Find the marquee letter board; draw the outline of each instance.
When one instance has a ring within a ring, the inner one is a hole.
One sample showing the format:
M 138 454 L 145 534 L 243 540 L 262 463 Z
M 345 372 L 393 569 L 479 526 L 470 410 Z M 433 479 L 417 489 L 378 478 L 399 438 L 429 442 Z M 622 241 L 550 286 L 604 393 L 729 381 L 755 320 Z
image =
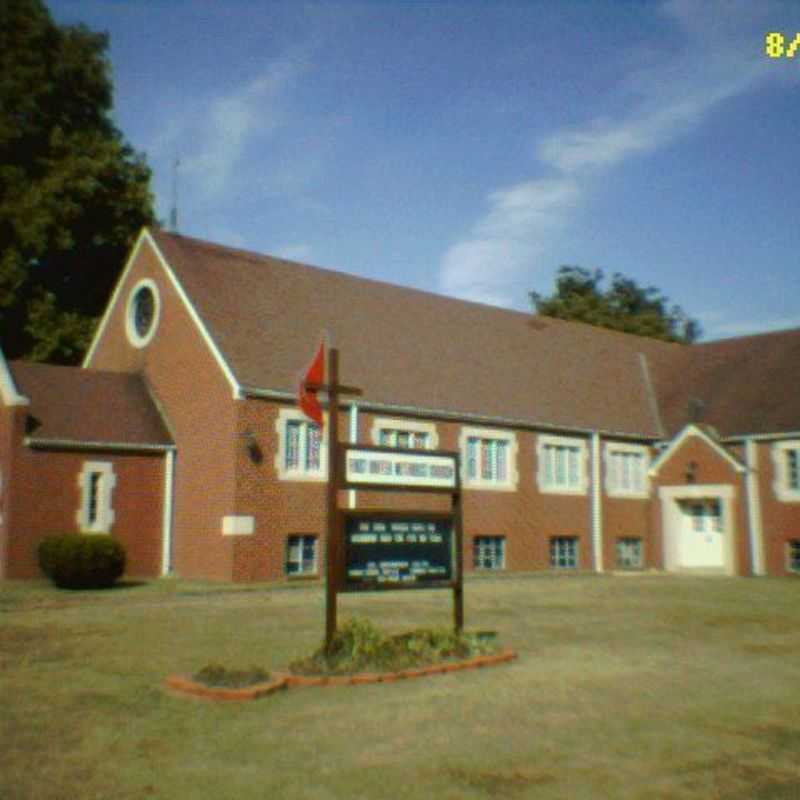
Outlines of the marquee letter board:
M 344 560 L 343 591 L 357 591 L 406 588 L 432 588 L 453 586 L 456 579 L 454 522 L 452 514 L 346 512 L 344 522 Z

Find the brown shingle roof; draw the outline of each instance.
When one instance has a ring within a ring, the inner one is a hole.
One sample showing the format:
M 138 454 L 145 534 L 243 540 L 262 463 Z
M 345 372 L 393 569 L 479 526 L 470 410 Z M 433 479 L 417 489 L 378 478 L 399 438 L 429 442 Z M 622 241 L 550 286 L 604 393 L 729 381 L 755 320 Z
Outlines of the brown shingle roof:
M 215 245 L 156 230 L 153 237 L 241 385 L 252 388 L 294 392 L 298 374 L 313 355 L 320 332 L 326 328 L 341 352 L 342 380 L 365 390 L 364 401 L 504 419 L 571 429 L 603 430 L 636 436 L 659 437 L 660 432 L 647 391 L 639 353 L 661 360 L 682 349 L 675 345 L 589 326 L 495 308 Z
M 516 421 L 529 424 L 658 438 L 676 433 L 690 420 L 712 425 L 724 436 L 800 430 L 800 397 L 791 381 L 800 363 L 800 329 L 685 346 L 458 300 L 156 231 L 154 238 L 241 385 L 248 388 L 294 392 L 299 371 L 308 363 L 323 328 L 341 352 L 343 382 L 364 388 L 366 402 Z M 648 385 L 642 366 L 642 354 L 652 382 Z M 692 417 L 690 403 L 700 410 Z
M 36 441 L 56 441 L 133 446 L 167 446 L 173 443 L 161 416 L 140 376 L 134 374 L 96 371 L 42 364 L 12 361 L 9 366 L 18 390 L 31 401 L 28 410 L 28 435 Z
M 800 329 L 784 331 L 710 342 L 688 348 L 682 359 L 671 364 L 662 392 L 662 401 L 667 428 L 673 433 L 689 420 L 689 405 L 694 405 L 697 421 L 714 426 L 722 436 L 800 431 L 800 393 L 796 382 L 800 365 Z

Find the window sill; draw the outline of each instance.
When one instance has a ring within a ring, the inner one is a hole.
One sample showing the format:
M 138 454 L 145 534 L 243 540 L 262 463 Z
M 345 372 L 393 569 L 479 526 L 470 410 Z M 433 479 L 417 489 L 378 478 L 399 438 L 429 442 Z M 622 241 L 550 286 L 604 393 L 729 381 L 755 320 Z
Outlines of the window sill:
M 607 490 L 606 493 L 607 497 L 615 499 L 647 500 L 651 497 L 649 492 L 631 492 L 619 490 Z
M 547 486 L 540 486 L 539 490 L 541 494 L 567 495 L 572 496 L 586 496 L 588 493 L 587 488 L 583 487 L 574 488 Z
M 328 478 L 326 474 L 318 473 L 281 472 L 278 475 L 279 480 L 293 482 L 307 482 L 322 483 L 327 482 Z
M 781 488 L 776 488 L 775 493 L 776 497 L 779 502 L 790 503 L 800 503 L 800 491 Z
M 516 486 L 508 483 L 499 484 L 493 483 L 474 481 L 465 481 L 462 485 L 462 489 L 475 490 L 497 491 L 506 492 L 514 492 L 518 489 Z

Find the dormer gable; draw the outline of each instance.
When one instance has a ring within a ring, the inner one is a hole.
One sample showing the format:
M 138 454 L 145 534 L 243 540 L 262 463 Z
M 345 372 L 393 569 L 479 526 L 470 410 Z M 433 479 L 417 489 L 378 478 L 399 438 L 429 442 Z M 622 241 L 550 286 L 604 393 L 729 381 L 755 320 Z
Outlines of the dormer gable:
M 704 463 L 709 459 L 723 462 L 725 466 L 737 473 L 746 473 L 746 466 L 740 461 L 720 443 L 712 427 L 689 424 L 680 431 L 654 461 L 648 472 L 651 479 L 657 479 L 675 459 L 685 456 L 686 462 L 682 469 L 681 473 L 686 483 L 704 482 L 702 465 L 697 458 L 691 457 L 686 451 L 690 447 L 696 451 L 699 444 Z
M 163 343 L 159 327 L 168 298 L 174 313 L 178 309 L 180 318 L 193 329 L 223 379 L 229 386 L 234 399 L 242 396 L 240 384 L 222 350 L 199 311 L 195 299 L 183 284 L 159 243 L 161 234 L 144 228 L 140 233 L 119 279 L 82 364 L 85 368 L 140 372 L 148 357 L 147 350 Z

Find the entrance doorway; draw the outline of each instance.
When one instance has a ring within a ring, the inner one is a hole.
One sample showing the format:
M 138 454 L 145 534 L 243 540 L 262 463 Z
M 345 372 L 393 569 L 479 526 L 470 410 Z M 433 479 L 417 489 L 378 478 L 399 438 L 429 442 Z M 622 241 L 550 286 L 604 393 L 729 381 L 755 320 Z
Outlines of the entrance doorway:
M 680 566 L 688 568 L 720 568 L 724 566 L 724 526 L 721 501 L 717 498 L 702 498 L 679 501 L 681 515 L 679 553 Z
M 735 488 L 728 484 L 703 484 L 660 487 L 658 491 L 660 501 L 663 536 L 664 568 L 668 571 L 704 572 L 733 575 L 737 573 L 736 544 L 736 521 L 734 512 Z

